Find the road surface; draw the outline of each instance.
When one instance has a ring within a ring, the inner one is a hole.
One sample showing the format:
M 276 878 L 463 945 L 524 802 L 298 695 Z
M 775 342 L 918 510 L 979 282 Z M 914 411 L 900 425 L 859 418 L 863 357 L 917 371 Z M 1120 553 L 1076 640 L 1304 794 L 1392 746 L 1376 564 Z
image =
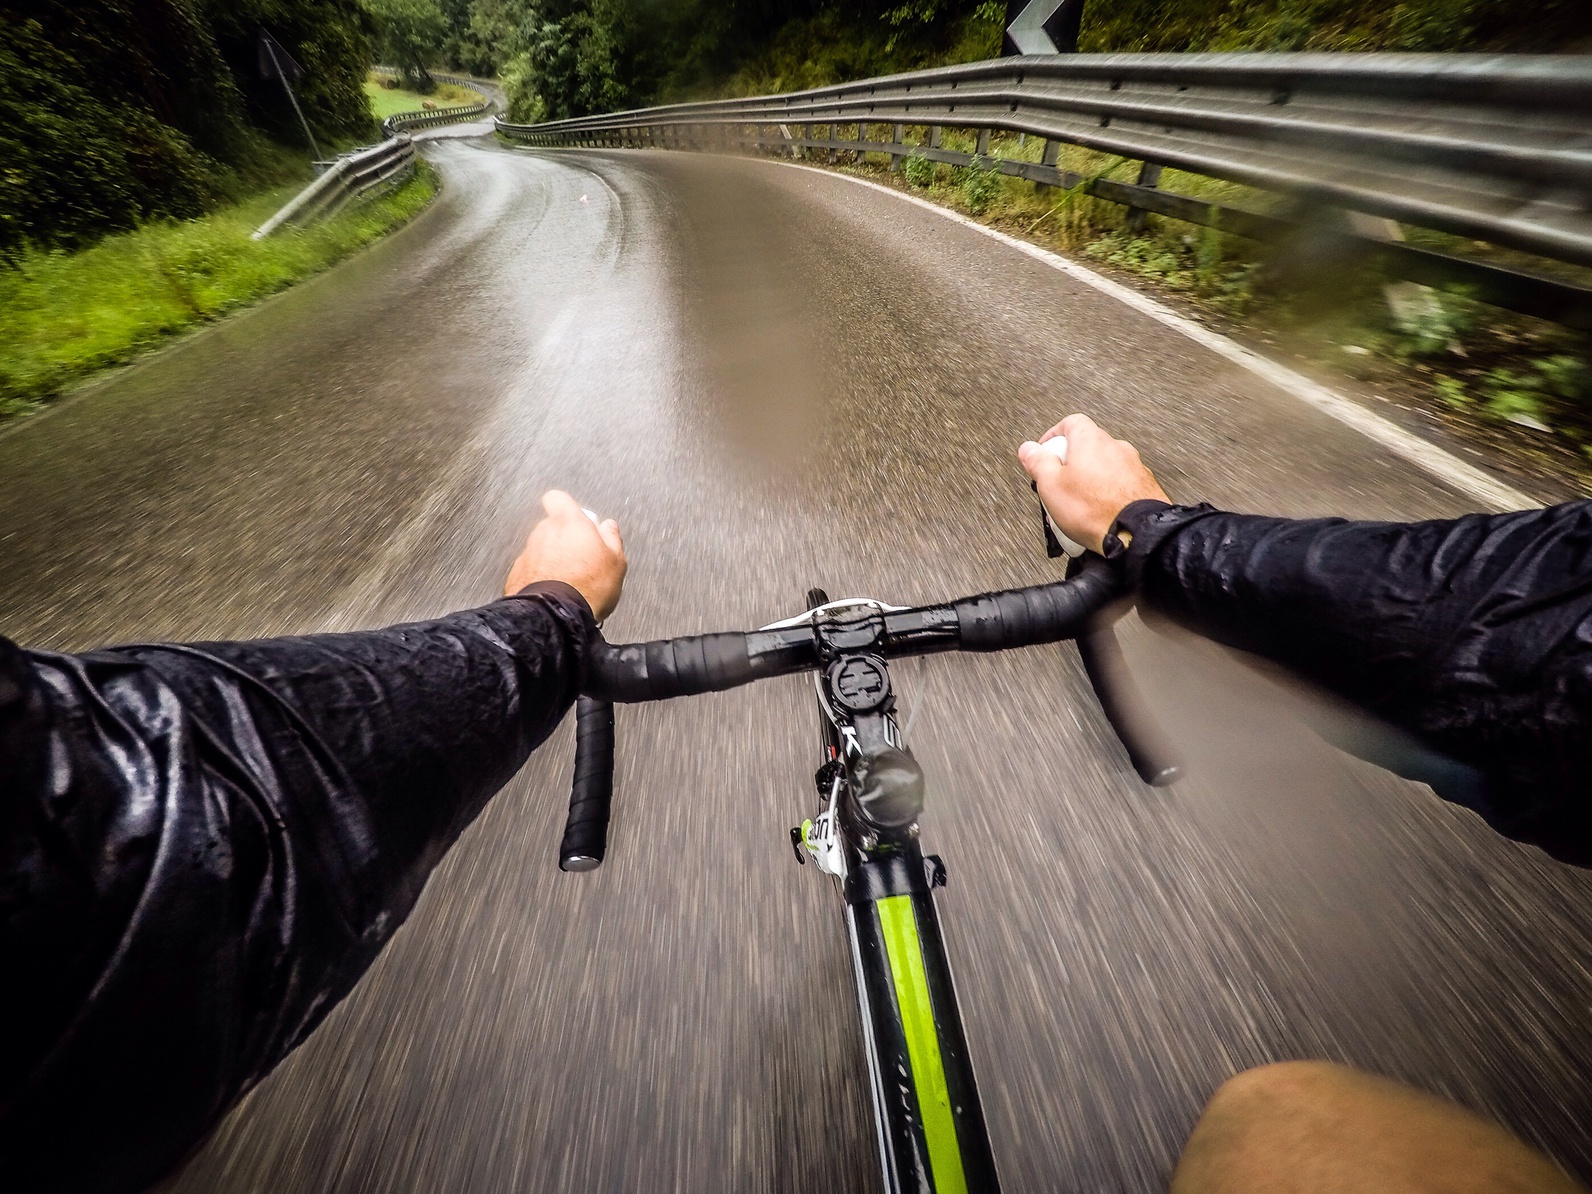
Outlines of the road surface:
M 793 611 L 808 584 L 906 603 L 1051 578 L 1014 445 L 1078 408 L 1139 443 L 1173 495 L 1255 510 L 1399 517 L 1448 516 L 1474 503 L 1351 430 L 1112 298 L 949 220 L 835 176 L 767 162 L 656 152 L 528 152 L 439 137 L 429 149 L 447 189 L 417 223 L 334 271 L 114 378 L 0 438 L 0 629 L 30 646 L 270 634 L 417 618 L 491 598 L 546 486 L 561 485 L 622 522 L 633 565 L 613 639 L 752 626 Z M 1193 756 L 1193 778 L 1168 792 L 1132 780 L 1068 649 L 932 660 L 898 669 L 931 792 L 925 839 L 951 870 L 942 906 L 1002 1177 L 1010 1191 L 1158 1191 L 1210 1090 L 1240 1067 L 1304 1055 L 1354 1061 L 1485 1109 L 1592 1178 L 1592 881 L 1487 833 L 1474 818 L 1323 746 L 1298 724 L 1296 699 L 1248 679 L 1208 650 L 1132 631 L 1131 656 Z M 169 1188 L 179 1192 L 868 1191 L 878 1182 L 841 913 L 826 883 L 793 862 L 786 831 L 806 810 L 814 733 L 807 689 L 790 680 L 620 714 L 619 798 L 608 862 L 593 875 L 563 876 L 554 865 L 572 746 L 567 724 L 464 837 L 376 968 L 317 1034 L 235 1111 Z

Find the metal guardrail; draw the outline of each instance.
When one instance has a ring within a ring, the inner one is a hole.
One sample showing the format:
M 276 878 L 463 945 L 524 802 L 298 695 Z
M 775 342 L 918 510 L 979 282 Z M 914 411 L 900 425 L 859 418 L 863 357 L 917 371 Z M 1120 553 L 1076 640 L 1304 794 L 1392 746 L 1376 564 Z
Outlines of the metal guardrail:
M 364 199 L 408 177 L 413 172 L 415 156 L 412 141 L 401 134 L 373 147 L 341 156 L 251 235 L 253 240 L 260 240 L 287 226 L 301 226 L 332 216 L 350 202 Z
M 482 82 L 466 76 L 433 73 L 432 78 L 474 91 L 482 97 L 480 104 L 450 106 L 445 108 L 425 109 L 396 113 L 383 121 L 382 128 L 385 135 L 392 136 L 400 132 L 469 120 L 496 112 L 500 105 L 498 96 Z M 391 68 L 376 67 L 377 73 L 396 74 Z
M 896 169 L 909 154 L 960 166 L 975 165 L 1181 220 L 1274 242 L 1323 225 L 1322 212 L 1346 211 L 1431 229 L 1574 265 L 1592 267 L 1592 56 L 1523 56 L 1293 53 L 1070 55 L 1004 58 L 779 95 L 666 106 L 532 125 L 497 122 L 498 131 L 525 144 L 753 149 L 791 154 L 887 153 Z M 1407 245 L 1394 235 L 1366 234 L 1338 219 L 1333 231 L 1402 275 L 1423 282 L 1462 282 L 1485 302 L 1592 329 L 1592 290 L 1552 277 Z M 1157 184 L 1163 166 L 1288 196 L 1282 213 L 1249 211 L 1162 191 Z M 1062 143 L 1144 163 L 1136 184 L 1083 175 L 1057 166 Z M 1040 163 L 990 155 L 991 130 L 1025 134 L 1045 141 Z M 973 153 L 946 148 L 940 135 L 946 127 L 978 132 Z

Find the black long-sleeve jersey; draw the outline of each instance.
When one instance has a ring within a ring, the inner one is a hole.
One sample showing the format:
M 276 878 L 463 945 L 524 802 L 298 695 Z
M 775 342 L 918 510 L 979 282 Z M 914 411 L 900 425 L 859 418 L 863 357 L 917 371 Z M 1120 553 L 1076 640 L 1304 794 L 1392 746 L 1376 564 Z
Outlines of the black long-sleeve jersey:
M 1121 557 L 1143 608 L 1212 639 L 1278 663 L 1402 730 L 1434 752 L 1472 768 L 1482 782 L 1458 796 L 1505 836 L 1538 845 L 1562 861 L 1592 866 L 1592 502 L 1582 501 L 1539 510 L 1408 524 L 1261 517 L 1146 501 L 1130 505 L 1117 520 L 1131 540 Z
M 172 1167 L 232 1104 L 303 1040 L 354 984 L 414 906 L 427 877 L 452 842 L 556 725 L 577 694 L 593 619 L 585 601 L 567 585 L 542 583 L 513 598 L 432 621 L 368 632 L 229 643 L 119 647 L 75 656 L 25 651 L 0 638 L 0 1120 L 0 1187 L 12 1192 L 140 1190 Z

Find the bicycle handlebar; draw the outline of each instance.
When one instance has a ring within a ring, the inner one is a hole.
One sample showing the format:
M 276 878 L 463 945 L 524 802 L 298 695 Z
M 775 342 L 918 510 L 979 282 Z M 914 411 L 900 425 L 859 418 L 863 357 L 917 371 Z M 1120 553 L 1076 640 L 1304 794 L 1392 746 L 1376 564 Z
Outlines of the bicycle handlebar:
M 945 604 L 882 613 L 883 633 L 866 648 L 889 659 L 953 650 L 986 652 L 1060 641 L 1085 633 L 1097 616 L 1122 595 L 1120 583 L 1108 564 L 1096 557 L 1098 565 L 1086 564 L 1076 577 L 1059 582 L 980 595 Z M 729 689 L 769 677 L 811 669 L 819 665 L 817 632 L 808 624 L 760 631 L 719 633 L 613 646 L 598 638 L 589 649 L 584 695 L 610 702 L 652 701 Z
M 858 623 L 856 647 L 891 659 L 953 650 L 988 652 L 1079 638 L 1088 675 L 1105 712 L 1142 779 L 1157 786 L 1171 782 L 1181 772 L 1163 739 L 1152 730 L 1127 676 L 1108 664 L 1121 656 L 1111 632 L 1108 611 L 1125 596 L 1117 571 L 1096 555 L 1077 560 L 1064 581 L 979 595 L 946 604 L 883 612 Z M 565 870 L 591 870 L 603 860 L 611 799 L 614 732 L 612 703 L 654 701 L 729 689 L 767 678 L 820 667 L 818 631 L 810 624 L 746 632 L 727 632 L 612 646 L 598 635 L 588 650 L 587 672 L 577 713 L 577 769 L 559 865 Z M 846 628 L 828 629 L 827 641 L 845 648 Z
M 614 754 L 614 713 L 611 703 L 580 696 L 576 706 L 577 749 L 569 809 L 560 850 L 560 868 L 567 871 L 594 870 L 603 860 L 612 798 Z

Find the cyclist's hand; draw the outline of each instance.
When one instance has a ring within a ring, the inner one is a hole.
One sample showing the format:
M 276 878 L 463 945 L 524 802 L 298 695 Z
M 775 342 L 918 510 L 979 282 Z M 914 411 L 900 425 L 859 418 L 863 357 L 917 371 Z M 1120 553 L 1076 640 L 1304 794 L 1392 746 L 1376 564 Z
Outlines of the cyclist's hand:
M 1148 498 L 1169 500 L 1151 472 L 1141 462 L 1138 451 L 1127 442 L 1114 439 L 1084 414 L 1072 414 L 1040 437 L 1041 444 L 1059 434 L 1067 438 L 1066 464 L 1031 440 L 1020 445 L 1018 459 L 1038 485 L 1039 496 L 1057 527 L 1067 536 L 1097 553 L 1102 550 L 1104 538 L 1120 512 L 1131 502 Z
M 555 580 L 569 584 L 583 595 L 599 622 L 611 613 L 619 601 L 627 564 L 617 522 L 611 518 L 595 526 L 572 496 L 563 491 L 549 490 L 541 499 L 546 516 L 533 528 L 523 550 L 510 569 L 504 593 L 511 596 L 533 582 Z

